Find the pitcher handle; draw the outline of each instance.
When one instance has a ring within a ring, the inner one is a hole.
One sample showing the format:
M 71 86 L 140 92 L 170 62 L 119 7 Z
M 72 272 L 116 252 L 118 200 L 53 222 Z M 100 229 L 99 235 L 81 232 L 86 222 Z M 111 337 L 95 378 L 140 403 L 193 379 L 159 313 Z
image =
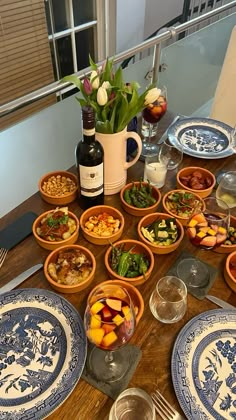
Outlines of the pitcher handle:
M 135 157 L 130 162 L 126 162 L 124 166 L 126 170 L 127 169 L 134 165 L 138 160 L 141 154 L 142 150 L 142 141 L 139 135 L 135 132 L 131 131 L 127 131 L 126 133 L 126 137 L 125 135 L 124 139 L 126 143 L 127 139 L 131 138 L 135 140 L 137 144 L 137 153 Z

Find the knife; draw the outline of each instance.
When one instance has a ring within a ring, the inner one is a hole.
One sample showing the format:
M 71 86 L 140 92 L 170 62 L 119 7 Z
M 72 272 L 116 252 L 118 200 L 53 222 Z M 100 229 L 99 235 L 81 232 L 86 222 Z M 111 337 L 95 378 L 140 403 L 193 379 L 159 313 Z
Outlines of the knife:
M 235 307 L 232 305 L 215 296 L 210 295 L 206 295 L 206 298 L 211 301 L 218 305 L 219 306 L 225 309 L 235 309 L 236 311 L 236 307 Z
M 0 288 L 0 294 L 13 290 L 15 287 L 19 285 L 37 271 L 43 267 L 43 263 L 39 263 L 28 269 L 13 279 L 5 285 L 4 286 Z

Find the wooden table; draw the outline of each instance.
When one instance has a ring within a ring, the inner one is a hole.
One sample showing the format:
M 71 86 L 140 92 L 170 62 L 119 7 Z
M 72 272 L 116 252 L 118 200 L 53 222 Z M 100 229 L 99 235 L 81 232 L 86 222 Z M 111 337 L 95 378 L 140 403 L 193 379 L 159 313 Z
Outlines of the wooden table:
M 131 344 L 137 345 L 142 351 L 141 360 L 130 382 L 128 387 L 140 387 L 149 393 L 158 388 L 176 409 L 182 412 L 173 389 L 170 369 L 171 353 L 176 338 L 180 330 L 191 318 L 200 313 L 217 307 L 206 299 L 201 301 L 188 294 L 188 309 L 183 319 L 176 324 L 168 325 L 158 322 L 151 313 L 148 304 L 150 295 L 158 279 L 165 275 L 178 256 L 183 250 L 187 250 L 201 259 L 218 268 L 217 277 L 210 292 L 236 306 L 236 296 L 227 285 L 223 277 L 223 269 L 226 255 L 200 250 L 191 245 L 188 239 L 184 238 L 179 248 L 171 254 L 155 256 L 155 266 L 151 278 L 145 283 L 138 287 L 143 296 L 145 304 L 144 314 L 131 340 Z M 58 409 L 47 418 L 51 420 L 101 420 L 106 419 L 113 402 L 114 401 L 81 379 L 72 393 Z M 0 286 L 2 286 L 17 275 L 36 263 L 43 262 L 48 254 L 46 250 L 39 248 L 32 235 L 10 251 L 0 271 Z M 39 214 L 53 207 L 42 201 L 41 196 L 37 193 L 23 203 L 0 220 L 0 230 L 4 227 L 29 210 Z M 230 170 L 235 169 L 236 155 L 224 159 L 206 160 L 190 157 L 185 154 L 181 167 L 193 165 L 206 167 L 215 174 L 221 169 Z M 96 255 L 97 267 L 96 276 L 92 286 L 109 278 L 104 265 L 104 256 L 106 247 L 93 245 L 87 242 L 80 233 L 78 243 L 89 248 Z M 51 290 L 42 270 L 23 283 L 22 288 L 38 288 Z M 83 292 L 64 296 L 67 300 L 71 302 L 83 317 L 86 298 L 91 288 L 90 287 Z M 125 214 L 125 226 L 123 238 L 138 238 L 136 229 L 139 218 Z M 139 162 L 129 170 L 128 180 L 138 180 L 143 174 L 143 162 Z M 169 171 L 166 184 L 161 190 L 162 194 L 167 191 L 176 187 L 176 171 Z M 121 210 L 119 194 L 105 197 L 105 204 L 113 206 Z M 79 217 L 82 212 L 77 203 L 77 201 L 69 205 L 69 209 Z M 163 132 L 172 119 L 169 113 L 163 119 L 159 134 Z

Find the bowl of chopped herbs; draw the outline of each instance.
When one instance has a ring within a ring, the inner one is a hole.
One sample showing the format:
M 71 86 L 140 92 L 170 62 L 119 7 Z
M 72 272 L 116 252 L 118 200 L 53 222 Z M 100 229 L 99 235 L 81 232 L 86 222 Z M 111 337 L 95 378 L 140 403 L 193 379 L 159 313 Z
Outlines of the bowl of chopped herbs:
M 120 192 L 120 197 L 123 209 L 128 213 L 135 216 L 143 216 L 147 214 L 155 212 L 161 200 L 161 194 L 158 188 L 152 185 L 148 182 L 141 181 L 135 181 L 125 185 Z

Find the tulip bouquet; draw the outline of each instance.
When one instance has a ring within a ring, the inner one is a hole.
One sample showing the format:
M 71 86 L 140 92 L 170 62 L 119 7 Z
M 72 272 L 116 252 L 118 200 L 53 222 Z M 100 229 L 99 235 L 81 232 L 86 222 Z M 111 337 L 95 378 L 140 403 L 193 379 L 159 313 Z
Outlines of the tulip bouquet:
M 62 81 L 67 81 L 73 83 L 80 91 L 82 96 L 76 97 L 81 106 L 89 105 L 95 110 L 96 116 L 96 131 L 102 133 L 110 134 L 119 132 L 123 130 L 133 118 L 149 104 L 158 99 L 161 90 L 150 86 L 140 95 L 138 94 L 139 84 L 136 82 L 125 83 L 123 79 L 122 70 L 120 66 L 114 73 L 112 60 L 107 59 L 101 69 L 96 65 L 90 57 L 90 64 L 92 71 L 90 77 L 86 77 L 81 81 L 76 75 L 65 76 Z

